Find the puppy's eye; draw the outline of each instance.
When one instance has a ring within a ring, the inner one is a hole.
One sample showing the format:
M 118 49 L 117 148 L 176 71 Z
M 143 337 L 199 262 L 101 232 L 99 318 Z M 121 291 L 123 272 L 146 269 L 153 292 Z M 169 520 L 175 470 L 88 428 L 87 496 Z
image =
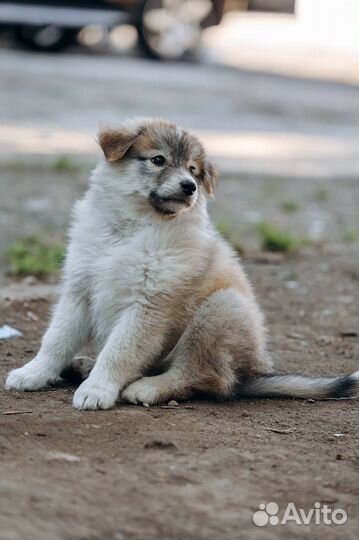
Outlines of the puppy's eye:
M 151 158 L 151 162 L 157 166 L 163 166 L 165 164 L 165 160 L 164 156 L 160 155 L 158 155 Z
M 189 168 L 189 170 L 191 173 L 191 174 L 195 176 L 196 175 L 198 171 L 197 172 L 197 167 L 193 165 L 192 164 Z

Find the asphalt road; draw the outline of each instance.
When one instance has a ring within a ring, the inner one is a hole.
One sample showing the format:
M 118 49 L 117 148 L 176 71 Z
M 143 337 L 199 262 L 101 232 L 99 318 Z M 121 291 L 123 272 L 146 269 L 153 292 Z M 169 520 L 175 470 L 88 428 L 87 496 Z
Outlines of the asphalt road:
M 36 54 L 4 48 L 0 53 L 0 160 L 5 160 L 14 155 L 36 155 L 65 153 L 93 154 L 97 151 L 94 141 L 99 125 L 116 123 L 129 116 L 160 116 L 169 118 L 188 128 L 196 129 L 204 140 L 213 156 L 232 170 L 269 174 L 315 176 L 356 175 L 356 153 L 357 119 L 353 113 L 355 109 L 356 91 L 354 86 L 323 81 L 302 79 L 241 70 L 208 63 L 159 63 L 139 58 L 83 53 L 54 55 Z

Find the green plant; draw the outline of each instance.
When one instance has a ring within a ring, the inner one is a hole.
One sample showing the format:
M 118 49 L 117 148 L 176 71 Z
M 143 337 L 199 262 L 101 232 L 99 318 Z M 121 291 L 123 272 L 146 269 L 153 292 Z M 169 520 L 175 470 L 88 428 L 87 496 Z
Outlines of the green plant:
M 239 254 L 243 254 L 244 253 L 244 249 L 240 242 L 237 238 L 234 238 L 234 235 L 231 226 L 227 223 L 222 221 L 216 223 L 216 228 L 223 238 L 225 238 Z
M 215 225 L 218 232 L 224 237 L 228 239 L 230 238 L 232 234 L 232 230 L 230 225 L 226 222 L 222 221 L 218 221 Z
M 280 204 L 280 208 L 283 212 L 288 213 L 293 213 L 299 210 L 299 205 L 295 201 L 291 201 L 287 200 L 289 201 L 282 201 Z
M 318 202 L 323 202 L 329 199 L 329 193 L 327 189 L 325 188 L 320 188 L 316 190 L 314 194 L 314 200 Z
M 359 239 L 359 230 L 353 227 L 348 227 L 350 228 L 347 228 L 343 235 L 343 240 L 346 242 L 350 243 L 354 243 L 358 241 Z
M 285 231 L 280 229 L 274 225 L 268 222 L 264 221 L 259 225 L 259 231 L 261 238 L 261 243 L 262 249 L 266 251 L 281 252 L 292 252 L 298 247 L 299 243 L 297 239 L 292 235 Z
M 57 242 L 54 242 L 34 236 L 15 241 L 8 250 L 7 254 L 10 265 L 10 274 L 19 276 L 33 275 L 39 277 L 45 277 L 57 273 L 61 267 L 65 254 L 65 249 L 63 245 Z
M 63 155 L 56 158 L 56 159 L 53 163 L 52 167 L 54 171 L 59 172 L 71 173 L 72 172 L 78 172 L 79 168 L 79 165 L 75 163 L 71 157 L 67 155 Z

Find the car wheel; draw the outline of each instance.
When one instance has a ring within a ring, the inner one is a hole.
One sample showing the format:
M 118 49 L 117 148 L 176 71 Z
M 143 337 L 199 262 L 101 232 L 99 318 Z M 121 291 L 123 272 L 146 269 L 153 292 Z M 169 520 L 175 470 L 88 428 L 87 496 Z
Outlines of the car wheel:
M 16 42 L 21 46 L 31 50 L 51 52 L 56 52 L 61 50 L 76 42 L 76 38 L 78 33 L 78 29 L 71 29 L 58 27 L 54 25 L 38 26 L 32 26 L 24 25 L 16 28 L 13 35 Z
M 190 55 L 196 48 L 199 42 L 202 30 L 202 23 L 208 16 L 212 9 L 212 2 L 209 0 L 143 0 L 138 17 L 137 27 L 140 45 L 147 55 L 155 59 L 168 60 L 180 60 Z

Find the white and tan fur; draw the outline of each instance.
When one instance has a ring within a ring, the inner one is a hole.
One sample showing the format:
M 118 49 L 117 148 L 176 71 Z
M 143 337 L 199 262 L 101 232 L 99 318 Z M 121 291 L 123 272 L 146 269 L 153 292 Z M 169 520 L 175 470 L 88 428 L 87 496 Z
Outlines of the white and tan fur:
M 298 375 L 275 375 L 266 349 L 263 318 L 250 285 L 237 257 L 212 226 L 207 213 L 207 196 L 212 194 L 218 176 L 198 139 L 170 123 L 160 120 L 137 119 L 119 127 L 102 131 L 99 141 L 106 157 L 93 171 L 89 190 L 75 208 L 60 297 L 38 355 L 24 367 L 11 371 L 6 382 L 6 389 L 36 390 L 58 381 L 61 374 L 72 363 L 74 356 L 90 338 L 99 349 L 96 362 L 88 377 L 75 392 L 73 404 L 76 409 L 112 408 L 119 396 L 129 402 L 154 404 L 173 399 L 186 399 L 200 392 L 223 398 L 241 395 L 311 397 L 351 397 L 358 393 L 358 374 L 339 378 L 309 378 Z M 183 195 L 182 181 L 195 188 L 195 192 Z M 157 156 L 164 157 L 165 163 L 160 165 Z

